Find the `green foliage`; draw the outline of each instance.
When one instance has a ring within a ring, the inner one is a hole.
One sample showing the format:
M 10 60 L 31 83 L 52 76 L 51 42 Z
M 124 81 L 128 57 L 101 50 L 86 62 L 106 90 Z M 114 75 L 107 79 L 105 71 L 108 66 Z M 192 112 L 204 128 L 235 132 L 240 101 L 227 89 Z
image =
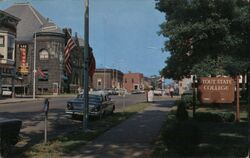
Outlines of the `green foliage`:
M 206 122 L 216 122 L 214 123 L 223 122 L 233 122 L 235 119 L 235 114 L 231 112 L 219 113 L 203 112 L 196 112 L 195 115 L 194 119 L 197 121 Z
M 183 95 L 182 97 L 181 95 L 181 100 L 187 104 L 185 105 L 191 105 L 193 102 L 193 95 Z
M 215 72 L 220 73 L 218 74 L 232 73 L 231 70 L 241 70 L 238 63 L 229 65 L 230 69 L 225 69 L 225 65 L 221 66 L 219 58 L 233 58 L 232 63 L 236 61 L 246 61 L 248 66 L 250 62 L 250 38 L 249 40 L 250 34 L 249 28 L 250 24 L 250 2 L 243 0 L 218 0 L 214 1 L 208 0 L 156 0 L 156 9 L 166 14 L 166 21 L 161 24 L 161 29 L 159 34 L 167 38 L 165 45 L 165 50 L 170 52 L 171 56 L 167 58 L 166 62 L 167 66 L 161 70 L 161 74 L 168 78 L 179 79 L 196 72 L 206 76 Z M 201 68 L 205 68 L 203 72 Z
M 245 91 L 241 90 L 243 91 L 240 91 L 240 99 L 243 100 L 247 100 L 248 95 L 246 89 Z
M 181 100 L 186 103 L 186 106 L 192 106 L 193 104 L 193 95 L 191 94 L 187 94 L 189 95 L 183 95 L 181 96 Z M 196 99 L 196 106 L 199 105 L 200 105 L 200 103 L 198 99 Z
M 222 114 L 222 119 L 223 117 L 224 122 L 233 122 L 235 119 L 235 114 L 231 112 L 227 112 Z
M 177 106 L 176 117 L 178 121 L 183 121 L 188 120 L 188 113 L 186 109 L 186 103 L 182 101 L 178 101 L 180 102 L 177 102 Z
M 183 121 L 185 122 L 180 122 L 176 123 L 171 126 L 167 126 L 163 132 L 162 137 L 163 135 L 163 140 L 169 150 L 172 150 L 176 152 L 181 155 L 189 156 L 193 154 L 195 150 L 195 149 L 200 142 L 201 140 L 201 131 L 195 123 L 190 121 Z
M 196 112 L 195 115 L 194 119 L 197 121 L 208 122 L 222 122 L 223 120 L 221 116 L 217 113 L 203 112 Z

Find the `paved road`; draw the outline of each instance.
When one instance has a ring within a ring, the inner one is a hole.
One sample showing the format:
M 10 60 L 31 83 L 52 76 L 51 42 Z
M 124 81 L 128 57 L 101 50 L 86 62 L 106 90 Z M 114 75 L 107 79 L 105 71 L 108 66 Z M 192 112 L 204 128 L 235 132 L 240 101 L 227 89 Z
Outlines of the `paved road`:
M 20 118 L 23 122 L 21 133 L 25 141 L 21 146 L 28 147 L 33 144 L 39 142 L 43 140 L 44 120 L 44 115 L 42 111 L 43 100 L 37 100 L 33 101 L 24 102 L 0 104 L 0 117 L 11 118 Z M 49 138 L 59 133 L 62 133 L 74 130 L 74 129 L 82 127 L 82 120 L 73 120 L 68 118 L 64 113 L 65 105 L 66 105 L 66 101 L 74 98 L 70 97 L 68 98 L 50 98 L 49 125 Z M 112 100 L 114 100 L 116 104 L 116 110 L 118 111 L 122 109 L 124 104 L 126 106 L 132 105 L 139 102 L 143 102 L 145 99 L 145 95 L 127 95 L 126 97 L 118 96 L 112 96 Z
M 151 156 L 152 151 L 153 147 L 153 143 L 158 136 L 161 128 L 166 118 L 166 115 L 173 103 L 173 100 L 164 100 L 157 98 L 155 103 L 150 107 L 147 108 L 143 111 L 130 118 L 119 125 L 113 128 L 86 145 L 79 148 L 69 155 L 63 157 L 74 158 L 115 158 L 119 157 L 126 158 L 139 158 L 143 157 L 146 158 Z

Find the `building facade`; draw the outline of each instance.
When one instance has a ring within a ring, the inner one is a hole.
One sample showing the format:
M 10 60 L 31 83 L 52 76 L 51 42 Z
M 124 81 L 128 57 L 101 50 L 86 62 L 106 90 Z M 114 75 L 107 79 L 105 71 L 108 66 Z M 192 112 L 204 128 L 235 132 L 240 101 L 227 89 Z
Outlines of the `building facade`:
M 144 77 L 142 73 L 127 73 L 129 74 L 124 74 L 123 81 L 124 81 L 123 84 L 124 88 L 129 92 L 131 92 L 135 90 L 144 90 Z
M 16 31 L 17 25 L 20 20 L 20 19 L 6 12 L 0 10 L 0 59 L 0 97 L 2 94 L 2 87 L 10 88 L 10 90 L 15 90 L 14 86 L 15 74 L 16 71 L 15 66 L 15 49 Z
M 92 83 L 92 87 L 97 90 L 112 89 L 119 89 L 123 87 L 123 73 L 121 71 L 114 69 L 99 68 L 98 70 L 97 68 L 94 74 Z
M 17 27 L 16 52 L 16 68 L 21 81 L 15 83 L 16 87 L 23 87 L 16 90 L 20 93 L 32 94 L 33 90 L 33 86 L 35 83 L 35 90 L 36 94 L 47 94 L 63 92 L 69 92 L 71 87 L 70 86 L 72 81 L 77 84 L 81 84 L 77 82 L 82 80 L 82 75 L 76 76 L 81 78 L 76 79 L 74 75 L 77 73 L 67 75 L 65 71 L 64 60 L 64 50 L 66 42 L 69 38 L 64 30 L 59 27 L 48 18 L 43 17 L 31 4 L 27 3 L 17 3 L 4 10 L 8 13 L 17 17 L 21 20 Z M 75 54 L 72 60 L 73 65 L 72 66 L 73 68 L 77 67 L 74 65 L 82 65 L 82 58 L 78 48 L 75 48 L 71 54 Z

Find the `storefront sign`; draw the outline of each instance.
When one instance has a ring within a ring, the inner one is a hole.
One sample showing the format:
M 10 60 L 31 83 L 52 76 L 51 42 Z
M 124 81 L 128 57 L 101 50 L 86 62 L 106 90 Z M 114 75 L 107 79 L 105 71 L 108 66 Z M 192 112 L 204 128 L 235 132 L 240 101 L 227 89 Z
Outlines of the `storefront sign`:
M 232 103 L 234 100 L 234 94 L 235 84 L 233 79 L 228 77 L 203 77 L 199 79 L 198 87 L 198 91 L 199 97 L 200 102 L 205 103 Z
M 28 70 L 27 55 L 27 45 L 25 44 L 21 44 L 19 45 L 20 55 L 20 63 L 19 72 L 24 75 L 28 74 L 29 71 Z

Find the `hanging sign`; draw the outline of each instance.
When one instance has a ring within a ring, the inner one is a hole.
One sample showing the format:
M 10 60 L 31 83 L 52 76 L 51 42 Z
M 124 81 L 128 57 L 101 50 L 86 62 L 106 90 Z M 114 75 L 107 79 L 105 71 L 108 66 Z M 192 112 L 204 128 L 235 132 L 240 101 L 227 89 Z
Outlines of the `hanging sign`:
M 19 72 L 24 75 L 27 75 L 29 71 L 27 60 L 27 45 L 25 44 L 21 44 L 19 45 L 20 55 L 20 61 Z
M 234 96 L 235 84 L 233 79 L 229 77 L 201 77 L 199 80 L 198 86 L 198 90 L 199 98 L 200 102 L 205 103 L 232 103 L 234 100 Z

